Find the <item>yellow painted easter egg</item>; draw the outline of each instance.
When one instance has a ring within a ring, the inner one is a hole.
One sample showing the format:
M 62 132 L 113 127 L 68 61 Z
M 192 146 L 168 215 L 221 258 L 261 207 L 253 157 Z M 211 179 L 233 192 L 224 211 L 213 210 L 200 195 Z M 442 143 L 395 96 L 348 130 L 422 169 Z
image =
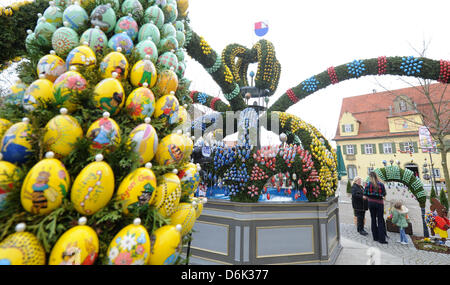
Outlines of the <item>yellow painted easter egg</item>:
M 97 257 L 99 249 L 99 240 L 97 234 L 91 227 L 86 225 L 87 218 L 83 217 L 78 220 L 78 225 L 73 227 L 65 232 L 57 241 L 53 247 L 49 259 L 49 265 L 92 265 L 95 261 Z
M 205 197 L 195 197 L 191 199 L 196 202 L 194 206 L 194 207 L 196 211 L 196 218 L 197 220 L 200 216 L 204 207 L 204 203 L 205 205 L 207 202 L 207 198 Z
M 56 55 L 55 51 L 50 51 L 50 54 L 43 56 L 39 61 L 37 65 L 37 74 L 40 75 L 44 75 L 46 79 L 51 80 L 49 81 L 53 82 L 61 75 L 67 71 L 66 64 L 64 60 L 60 57 Z
M 134 129 L 132 131 L 129 136 L 130 142 L 135 142 L 135 146 L 134 148 L 135 152 L 139 153 L 140 157 L 140 163 L 141 165 L 148 162 L 152 160 L 156 153 L 158 146 L 158 136 L 156 131 L 150 123 L 150 118 L 146 118 L 144 124 L 140 124 Z
M 180 179 L 181 186 L 182 192 L 182 196 L 188 196 L 193 197 L 194 195 L 197 191 L 198 186 L 200 182 L 200 176 L 197 165 L 196 165 L 192 163 L 188 163 L 182 167 L 178 172 L 178 176 Z
M 173 213 L 175 209 L 178 205 L 181 197 L 181 188 L 180 181 L 178 177 L 175 173 L 167 173 L 162 176 L 162 181 L 158 185 L 156 189 L 155 197 L 152 203 L 164 217 L 169 217 Z
M 151 243 L 149 235 L 145 227 L 141 225 L 141 220 L 137 217 L 131 225 L 124 227 L 114 238 L 111 242 L 107 251 L 108 265 L 143 265 L 147 264 L 150 254 Z
M 157 71 L 154 65 L 149 56 L 146 56 L 145 59 L 139 61 L 135 63 L 130 73 L 130 80 L 131 84 L 135 87 L 139 87 L 144 85 L 144 83 L 147 83 L 149 88 L 153 88 L 156 83 L 157 79 Z
M 117 78 L 117 74 L 115 72 L 112 78 L 108 78 L 104 79 L 97 84 L 94 90 L 93 99 L 96 104 L 102 111 L 106 111 L 113 115 L 118 113 L 125 103 L 125 92 L 121 83 Z
M 53 87 L 53 93 L 54 99 L 58 104 L 59 106 L 67 108 L 70 113 L 76 110 L 77 106 L 74 102 L 73 96 L 87 88 L 87 83 L 85 78 L 79 73 L 75 70 L 76 68 L 74 66 L 69 69 L 71 70 L 64 73 L 55 80 Z
M 153 117 L 159 119 L 163 119 L 161 120 L 166 121 L 170 124 L 173 124 L 178 123 L 179 119 L 179 109 L 180 105 L 178 100 L 175 96 L 173 92 L 172 94 L 161 96 L 156 102 L 155 110 L 153 114 Z
M 125 106 L 127 111 L 131 118 L 135 120 L 140 119 L 144 119 L 147 117 L 152 117 L 155 109 L 155 97 L 152 91 L 147 87 L 147 83 L 144 83 L 145 86 L 137 88 L 131 92 L 127 98 Z
M 21 202 L 24 209 L 33 214 L 47 214 L 60 206 L 64 197 L 66 197 L 69 190 L 70 182 L 70 177 L 64 165 L 59 160 L 54 158 L 54 152 L 46 152 L 46 158 L 40 161 L 31 168 L 24 180 L 21 191 Z
M 74 181 L 71 191 L 71 197 L 70 197 L 75 209 L 80 213 L 84 215 L 92 215 L 108 204 L 113 195 L 115 182 L 114 179 L 114 174 L 109 164 L 103 161 L 103 155 L 97 154 L 95 158 L 96 161 L 89 164 L 83 168 Z
M 182 228 L 181 225 L 166 225 L 161 227 L 154 231 L 151 237 L 152 243 L 151 247 L 150 256 L 148 262 L 149 265 L 170 265 L 174 264 L 179 256 L 181 249 L 181 232 Z
M 23 97 L 28 86 L 24 84 L 20 79 L 16 81 L 16 83 L 11 86 L 7 91 L 7 95 L 5 99 L 5 103 L 16 105 L 22 105 Z
M 188 8 L 189 6 L 189 0 L 177 0 L 177 6 L 178 12 L 181 16 L 186 17 Z
M 120 133 L 120 129 L 118 125 L 114 120 L 110 118 L 109 112 L 104 112 L 103 117 L 95 121 L 89 128 L 86 134 L 87 137 L 92 139 L 93 141 L 91 148 L 94 152 L 106 148 L 106 151 L 108 151 L 120 143 L 121 138 Z
M 189 121 L 188 120 L 189 118 L 188 113 L 185 107 L 183 106 L 179 106 L 179 121 L 177 122 L 181 123 L 185 123 Z
M 64 157 L 70 154 L 70 153 L 74 148 L 75 144 L 78 139 L 83 137 L 83 131 L 77 120 L 73 117 L 67 114 L 67 109 L 63 107 L 60 111 L 61 114 L 56 116 L 50 120 L 47 124 L 45 128 L 45 132 L 43 141 L 45 145 L 46 150 L 50 150 L 54 152 L 57 156 Z
M 113 72 L 116 72 L 118 75 L 117 79 L 123 79 L 127 78 L 128 72 L 128 62 L 125 56 L 119 51 L 115 51 L 108 54 L 104 58 L 100 64 L 100 70 L 102 78 L 108 78 L 113 77 Z M 119 47 L 118 50 L 122 50 Z
M 84 66 L 95 65 L 96 63 L 96 56 L 93 50 L 89 47 L 87 43 L 84 44 L 79 46 L 71 50 L 68 55 L 66 59 L 66 67 L 69 68 L 69 66 L 75 65 Z
M 22 103 L 25 110 L 28 111 L 32 111 L 42 104 L 44 107 L 46 101 L 54 101 L 53 95 L 52 90 L 53 92 L 53 84 L 50 80 L 46 79 L 44 75 L 40 75 L 40 79 L 37 80 L 31 83 L 29 87 L 25 91 Z
M 13 163 L 22 163 L 26 162 L 32 152 L 32 148 L 30 138 L 32 132 L 30 123 L 28 118 L 23 118 L 22 122 L 14 124 L 7 130 L 3 136 L 1 143 L 1 153 L 3 157 L 3 160 Z
M 3 208 L 4 202 L 8 194 L 13 188 L 15 182 L 18 181 L 19 177 L 19 168 L 15 165 L 9 162 L 5 161 L 2 160 L 2 156 L 0 152 L 0 210 Z
M 2 138 L 4 134 L 13 124 L 9 121 L 5 119 L 1 118 L 0 119 L 0 139 Z
M 188 136 L 185 134 L 184 133 L 185 143 L 185 157 L 190 157 L 193 151 L 194 144 L 192 139 Z
M 116 195 L 117 199 L 124 201 L 123 206 L 123 210 L 125 214 L 129 214 L 128 207 L 131 205 L 139 207 L 152 204 L 153 200 L 155 197 L 155 192 L 157 185 L 156 177 L 154 173 L 151 169 L 152 166 L 151 163 L 147 163 L 145 167 L 138 168 L 126 176 L 121 183 L 117 191 Z
M 178 87 L 178 78 L 176 74 L 173 69 L 167 69 L 158 73 L 155 88 L 157 95 L 157 96 L 161 96 L 169 94 L 171 94 L 171 92 L 176 92 Z
M 6 237 L 0 244 L 0 265 L 45 265 L 45 251 L 43 247 L 39 241 L 36 236 L 29 232 L 25 232 L 25 224 L 21 223 L 16 226 L 16 232 Z
M 196 203 L 194 202 L 192 203 L 180 203 L 177 207 L 172 215 L 170 216 L 171 224 L 177 226 L 175 225 L 180 224 L 182 226 L 181 235 L 183 236 L 189 233 L 192 229 L 196 220 L 196 211 L 194 207 Z
M 182 135 L 178 133 L 174 133 L 167 136 L 162 139 L 158 145 L 157 151 L 155 156 L 156 162 L 160 165 L 167 165 L 180 163 L 185 156 L 184 151 L 185 153 L 185 143 L 186 145 L 185 139 Z

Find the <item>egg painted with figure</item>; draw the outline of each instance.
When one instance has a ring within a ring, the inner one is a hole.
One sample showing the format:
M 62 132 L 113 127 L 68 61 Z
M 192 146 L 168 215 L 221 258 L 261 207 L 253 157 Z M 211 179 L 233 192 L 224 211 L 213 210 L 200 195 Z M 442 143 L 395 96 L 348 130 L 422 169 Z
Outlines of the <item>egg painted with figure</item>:
M 165 95 L 158 99 L 156 103 L 155 111 L 153 115 L 155 118 L 162 119 L 170 124 L 173 124 L 178 123 L 179 119 L 179 103 L 177 98 L 173 95 Z
M 23 107 L 26 111 L 31 111 L 35 110 L 39 106 L 46 107 L 46 102 L 54 101 L 53 96 L 53 84 L 50 80 L 46 79 L 38 79 L 30 84 L 26 90 L 23 99 L 22 103 Z
M 86 225 L 78 225 L 66 231 L 57 241 L 53 247 L 49 259 L 49 265 L 93 265 L 98 255 L 99 247 L 99 240 L 95 231 L 90 227 Z
M 13 189 L 14 185 L 15 182 L 18 181 L 19 177 L 19 168 L 15 165 L 9 162 L 1 160 L 0 163 L 0 211 L 3 207 L 5 202 L 6 197 L 11 190 Z
M 182 196 L 186 196 L 193 197 L 196 192 L 200 182 L 200 175 L 195 164 L 191 163 L 189 163 L 181 169 L 178 173 L 178 178 L 179 176 L 182 190 Z
M 161 227 L 154 231 L 151 237 L 152 243 L 148 265 L 171 265 L 175 263 L 178 258 L 181 251 L 181 234 L 177 227 L 173 225 L 166 225 Z
M 76 4 L 72 4 L 65 9 L 63 13 L 63 22 L 68 22 L 69 26 L 67 26 L 78 32 L 84 26 L 88 23 L 89 18 L 87 12 L 80 5 Z
M 114 78 L 106 78 L 99 82 L 96 86 L 94 90 L 93 99 L 97 107 L 101 109 L 102 111 L 106 111 L 113 115 L 117 114 L 124 105 L 125 103 L 125 92 L 120 81 Z
M 29 232 L 16 232 L 6 237 L 0 244 L 0 265 L 45 265 L 45 251 L 43 247 L 39 241 L 36 236 Z
M 116 122 L 112 119 L 108 117 L 104 117 L 95 121 L 89 128 L 86 134 L 87 137 L 93 139 L 93 143 L 90 148 L 94 151 L 101 150 L 105 148 L 109 149 L 113 149 L 117 145 L 120 143 L 120 129 Z
M 49 54 L 47 55 L 42 57 L 39 61 L 37 65 L 37 73 L 39 76 L 44 75 L 46 79 L 51 80 L 49 81 L 53 82 L 61 75 L 67 71 L 65 61 L 60 57 L 55 54 Z
M 172 215 L 170 216 L 171 224 L 177 226 L 175 225 L 180 224 L 182 226 L 181 235 L 183 236 L 189 233 L 192 229 L 195 223 L 196 219 L 196 211 L 194 207 L 191 203 L 180 203 L 177 207 Z
M 144 21 L 147 23 L 152 22 L 159 28 L 157 29 L 161 29 L 165 21 L 164 14 L 162 10 L 158 6 L 154 5 L 155 6 L 151 6 L 145 10 L 144 17 Z
M 84 66 L 95 65 L 96 63 L 96 56 L 93 50 L 87 45 L 81 45 L 70 51 L 66 59 L 66 68 L 69 69 L 69 67 L 73 65 L 77 66 Z
M 167 51 L 163 53 L 158 57 L 157 64 L 162 66 L 162 68 L 167 69 L 172 69 L 170 68 L 176 69 L 178 65 L 178 59 L 176 55 L 172 52 L 171 51 Z
M 149 168 L 145 167 L 142 167 L 135 170 L 126 176 L 121 183 L 116 194 L 116 198 L 123 201 L 123 211 L 125 214 L 129 214 L 128 206 L 132 205 L 132 207 L 142 207 L 146 205 L 151 205 L 155 196 L 155 192 L 157 185 L 156 177 L 153 171 Z
M 83 131 L 77 120 L 73 117 L 69 115 L 65 114 L 61 114 L 56 116 L 49 121 L 46 126 L 44 135 L 43 142 L 47 151 L 51 150 L 58 156 L 63 157 L 67 156 L 74 150 L 77 140 L 83 138 Z
M 132 14 L 133 17 L 137 18 L 137 19 L 142 17 L 144 10 L 142 5 L 140 1 L 138 0 L 125 0 L 122 4 L 121 10 L 123 14 Z
M 114 237 L 109 246 L 107 251 L 108 265 L 143 265 L 147 264 L 149 258 L 151 245 L 151 240 L 147 231 L 143 226 L 138 223 L 134 223 L 125 227 Z
M 139 162 L 142 164 L 146 163 L 152 160 L 156 153 L 158 146 L 158 136 L 156 131 L 152 125 L 144 123 L 136 127 L 130 134 L 130 140 L 135 143 L 134 149 L 140 156 Z
M 111 37 L 108 42 L 108 47 L 112 49 L 118 51 L 116 50 L 120 47 L 124 53 L 129 54 L 131 54 L 131 52 L 134 46 L 132 39 L 129 37 L 127 33 L 123 32 L 123 33 L 116 34 Z
M 109 164 L 103 161 L 94 161 L 83 168 L 74 181 L 72 186 L 70 198 L 76 210 L 83 215 L 93 215 L 105 206 L 106 206 L 113 196 L 114 188 L 114 174 Z
M 178 14 L 177 5 L 167 3 L 169 4 L 165 5 L 162 9 L 164 14 L 166 24 L 167 23 L 174 23 L 176 20 L 178 16 Z
M 176 92 L 178 87 L 178 78 L 176 74 L 173 70 L 169 69 L 162 71 L 158 73 L 157 80 L 155 85 L 155 89 L 157 93 L 157 95 L 162 96 L 171 94 L 171 92 Z
M 131 84 L 135 87 L 140 87 L 144 85 L 144 83 L 148 83 L 148 88 L 152 88 L 156 84 L 157 78 L 157 71 L 153 63 L 150 59 L 144 59 L 135 63 L 130 73 L 130 80 Z
M 21 202 L 23 207 L 27 212 L 38 215 L 43 214 L 48 214 L 61 205 L 63 199 L 69 191 L 70 181 L 69 175 L 64 165 L 58 159 L 52 158 L 45 158 L 33 166 L 26 176 L 21 189 Z
M 7 92 L 7 96 L 5 99 L 5 103 L 10 104 L 17 105 L 21 105 L 23 100 L 23 97 L 25 93 L 28 86 L 22 82 L 21 81 L 17 81 L 16 83 L 11 86 Z
M 51 46 L 52 37 L 54 32 L 56 31 L 56 27 L 48 22 L 44 21 L 40 21 L 36 26 L 34 32 L 36 40 L 38 41 L 40 45 L 47 47 Z
M 147 23 L 143 25 L 142 25 L 139 31 L 138 36 L 138 42 L 140 42 L 149 38 L 153 41 L 155 45 L 158 45 L 161 38 L 160 32 L 158 28 L 155 24 L 151 23 Z
M 115 28 L 115 32 L 116 34 L 125 32 L 133 41 L 137 38 L 139 30 L 137 22 L 130 16 L 124 16 L 118 20 Z
M 63 10 L 55 5 L 54 3 L 51 3 L 49 7 L 44 11 L 43 15 L 47 22 L 48 22 L 55 26 L 55 28 L 58 28 L 62 26 L 63 22 Z
M 136 51 L 138 52 L 140 59 L 144 59 L 147 55 L 149 56 L 151 61 L 156 62 L 158 58 L 158 50 L 154 42 L 150 39 L 147 39 L 140 42 L 136 45 Z
M 165 37 L 160 41 L 160 42 L 158 46 L 158 50 L 160 54 L 173 50 L 177 50 L 179 46 L 178 40 L 177 40 L 175 36 L 170 35 Z
M 92 12 L 90 18 L 90 20 L 92 27 L 98 26 L 104 33 L 108 33 L 113 31 L 116 24 L 116 14 L 110 3 L 102 5 L 100 5 L 95 8 Z
M 107 47 L 108 39 L 104 32 L 98 27 L 98 26 L 94 28 L 90 28 L 83 32 L 83 33 L 80 38 L 80 44 L 87 42 L 90 48 L 96 53 L 100 53 Z
M 53 33 L 52 38 L 52 48 L 56 53 L 57 55 L 65 57 L 71 50 L 79 45 L 79 39 L 78 35 L 76 31 L 68 27 L 60 27 Z
M 128 62 L 126 58 L 122 53 L 118 52 L 112 52 L 107 55 L 104 58 L 100 64 L 100 70 L 102 78 L 108 78 L 113 77 L 113 72 L 116 72 L 118 74 L 117 79 L 123 79 L 127 78 L 128 72 Z
M 155 109 L 155 98 L 153 92 L 149 88 L 145 87 L 140 87 L 132 91 L 128 97 L 126 101 L 126 110 L 133 120 L 144 119 L 147 117 L 151 117 Z
M 153 203 L 161 214 L 165 217 L 171 216 L 175 209 L 178 205 L 181 197 L 181 187 L 180 180 L 176 174 L 172 173 L 167 173 L 162 176 L 162 182 L 157 186 L 155 196 Z
M 1 152 L 3 156 L 3 160 L 13 163 L 18 163 L 20 164 L 26 162 L 30 155 L 32 151 L 31 140 L 31 125 L 27 122 L 20 122 L 14 124 L 7 130 L 3 136 L 1 143 Z
M 176 164 L 180 163 L 183 158 L 186 157 L 184 153 L 186 149 L 185 140 L 183 136 L 179 134 L 170 134 L 162 139 L 159 144 L 157 150 L 155 157 L 156 161 L 159 165 L 165 165 Z
M 53 92 L 54 100 L 58 103 L 59 106 L 67 108 L 69 112 L 73 112 L 77 109 L 77 105 L 74 102 L 73 96 L 77 93 L 82 91 L 86 89 L 87 85 L 87 81 L 81 74 L 76 71 L 71 70 L 64 73 L 55 80 L 53 87 Z

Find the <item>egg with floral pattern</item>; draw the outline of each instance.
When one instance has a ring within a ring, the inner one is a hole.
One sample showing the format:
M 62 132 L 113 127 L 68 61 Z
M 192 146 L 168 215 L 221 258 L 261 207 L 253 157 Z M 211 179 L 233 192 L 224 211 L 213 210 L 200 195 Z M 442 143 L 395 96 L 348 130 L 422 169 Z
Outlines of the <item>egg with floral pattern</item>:
M 116 34 L 124 32 L 126 32 L 130 38 L 134 41 L 137 38 L 139 30 L 138 25 L 136 21 L 132 16 L 128 15 L 128 16 L 121 17 L 117 22 L 116 24 L 115 31 Z
M 176 55 L 172 52 L 170 51 L 166 51 L 168 52 L 165 52 L 158 57 L 157 64 L 161 65 L 162 67 L 166 69 L 170 69 L 171 68 L 176 69 L 178 65 L 178 59 Z
M 121 48 L 124 53 L 127 54 L 131 54 L 132 48 L 133 50 L 134 45 L 132 40 L 126 32 L 122 32 L 114 35 L 109 39 L 108 43 L 108 47 L 112 49 L 117 51 L 119 47 L 120 48 Z
M 136 49 L 139 55 L 140 59 L 144 59 L 147 55 L 149 56 L 151 61 L 156 62 L 158 58 L 158 50 L 154 42 L 151 39 L 147 39 L 140 42 L 136 45 Z
M 178 41 L 175 36 L 169 35 L 160 40 L 158 47 L 158 52 L 161 54 L 167 52 L 167 51 L 176 50 L 179 48 L 179 44 Z
M 155 97 L 152 91 L 148 88 L 146 82 L 143 87 L 137 88 L 131 92 L 126 101 L 126 108 L 127 112 L 133 120 L 144 119 L 152 116 L 155 109 Z
M 108 39 L 104 32 L 97 26 L 95 28 L 91 28 L 84 31 L 80 38 L 80 43 L 82 44 L 86 42 L 87 42 L 90 48 L 96 53 L 100 53 L 106 48 L 108 43 Z
M 85 78 L 72 67 L 70 71 L 65 72 L 56 79 L 53 86 L 53 93 L 54 99 L 60 107 L 64 107 L 68 109 L 69 113 L 75 111 L 77 107 L 73 97 L 79 92 L 83 91 L 87 86 L 87 82 Z
M 79 38 L 77 32 L 70 28 L 71 27 L 64 27 L 66 26 L 58 28 L 53 34 L 52 37 L 52 47 L 54 51 L 55 51 L 57 55 L 65 57 L 72 49 L 78 46 L 79 42 Z M 67 22 L 66 23 L 68 26 Z

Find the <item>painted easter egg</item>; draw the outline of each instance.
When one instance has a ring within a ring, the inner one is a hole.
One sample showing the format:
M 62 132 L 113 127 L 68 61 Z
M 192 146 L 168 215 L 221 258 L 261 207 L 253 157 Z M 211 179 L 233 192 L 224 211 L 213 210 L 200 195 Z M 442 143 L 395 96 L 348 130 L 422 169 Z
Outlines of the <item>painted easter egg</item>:
M 53 85 L 53 95 L 54 99 L 58 104 L 59 106 L 67 108 L 69 112 L 73 112 L 77 109 L 77 105 L 75 104 L 73 96 L 76 96 L 77 93 L 83 91 L 87 86 L 87 82 L 85 78 L 81 74 L 76 71 L 74 66 L 72 66 L 69 71 L 65 72 L 56 79 Z
M 120 143 L 120 129 L 118 125 L 114 120 L 110 118 L 110 114 L 106 111 L 103 115 L 103 117 L 95 121 L 89 128 L 85 136 L 93 140 L 93 144 L 91 145 L 91 149 L 95 151 L 96 150 L 102 150 L 103 148 L 112 149 Z
M 117 51 L 116 52 L 112 52 L 105 56 L 101 63 L 100 64 L 100 70 L 102 78 L 108 78 L 113 77 L 112 72 L 116 72 L 118 75 L 117 79 L 123 79 L 127 78 L 128 72 L 128 62 L 126 58 L 121 52 Z
M 144 21 L 147 23 L 152 22 L 159 28 L 157 29 L 161 29 L 165 21 L 164 14 L 160 7 L 153 5 L 155 6 L 151 6 L 145 10 L 144 17 Z
M 37 74 L 40 76 L 42 73 L 45 77 L 45 78 L 53 82 L 62 74 L 67 71 L 65 61 L 60 57 L 56 55 L 55 51 L 50 51 L 50 54 L 43 56 L 39 61 L 37 65 Z
M 52 1 L 49 2 L 50 6 L 44 11 L 43 15 L 47 22 L 51 23 L 53 25 L 57 28 L 61 27 L 63 22 L 63 10 L 57 6 L 56 7 L 55 3 Z
M 178 122 L 179 120 L 179 103 L 177 98 L 173 94 L 169 95 L 166 95 L 161 97 L 157 100 L 154 115 L 153 113 L 154 118 L 161 119 L 164 121 L 168 122 L 170 124 L 174 124 Z
M 193 142 L 192 138 L 191 138 L 185 134 L 184 133 L 185 143 L 185 157 L 190 157 L 193 151 L 194 142 Z
M 36 37 L 33 31 L 31 30 L 27 30 L 27 34 L 28 34 L 25 40 L 25 45 L 27 52 L 31 54 L 35 54 L 40 51 L 40 48 L 38 47 Z
M 137 217 L 131 225 L 125 227 L 114 237 L 109 246 L 107 251 L 108 263 L 110 265 L 143 265 L 147 264 L 149 258 L 151 245 L 150 238 L 148 233 L 144 226 L 141 225 L 141 220 Z
M 94 161 L 83 168 L 74 181 L 72 186 L 70 198 L 76 210 L 83 215 L 90 215 L 94 214 L 108 204 L 113 195 L 114 189 L 114 174 L 109 164 L 103 161 L 103 155 L 97 154 Z
M 156 189 L 154 199 L 152 203 L 165 218 L 171 216 L 178 205 L 181 197 L 181 190 L 180 181 L 178 177 L 175 173 L 167 173 L 162 176 L 162 181 L 158 185 Z
M 86 42 L 87 42 L 89 46 L 93 51 L 97 53 L 101 53 L 107 46 L 108 41 L 107 37 L 103 31 L 97 26 L 96 27 L 87 29 L 88 30 L 84 31 L 80 38 L 80 43 L 82 44 Z
M 174 52 L 177 57 L 178 61 L 179 62 L 183 62 L 185 58 L 185 56 L 184 49 L 180 48 L 180 45 L 179 48 Z
M 144 83 L 144 87 L 140 87 L 132 91 L 128 97 L 126 101 L 126 108 L 127 112 L 133 120 L 144 119 L 147 117 L 151 117 L 155 109 L 155 97 L 152 91 L 147 87 L 147 83 Z
M 191 199 L 197 203 L 194 206 L 196 210 L 196 219 L 198 219 L 200 217 L 204 207 L 204 203 L 205 205 L 207 202 L 207 198 L 205 197 L 195 197 Z
M 158 64 L 162 66 L 162 68 L 169 69 L 173 67 L 175 69 L 177 68 L 178 64 L 178 59 L 176 55 L 172 52 L 170 51 L 168 51 L 163 53 L 158 57 L 157 64 Z
M 26 176 L 21 189 L 21 202 L 24 209 L 33 214 L 47 214 L 60 206 L 64 197 L 66 197 L 69 190 L 70 182 L 69 174 L 63 164 L 59 160 L 54 158 L 54 152 L 47 152 L 45 158 L 33 166 Z
M 8 120 L 1 118 L 0 119 L 0 139 L 2 138 L 5 133 L 13 124 Z
M 91 227 L 86 225 L 87 220 L 85 217 L 81 217 L 78 221 L 78 225 L 73 227 L 62 234 L 53 247 L 49 259 L 49 265 L 92 265 L 95 261 L 98 255 L 99 247 L 99 240 L 96 232 Z
M 170 223 L 175 226 L 179 224 L 182 226 L 181 235 L 183 236 L 189 233 L 192 229 L 195 223 L 196 219 L 196 211 L 193 204 L 191 203 L 180 203 L 177 207 L 174 212 L 170 217 L 171 222 Z
M 177 7 L 179 15 L 183 16 L 181 17 L 186 17 L 188 8 L 189 6 L 189 0 L 177 0 Z
M 55 5 L 56 6 L 62 10 L 62 11 L 69 6 L 72 2 L 73 1 L 67 0 L 55 0 L 53 1 Z
M 156 46 L 153 41 L 149 38 L 149 39 L 139 42 L 136 46 L 137 53 L 139 54 L 140 59 L 144 59 L 146 55 L 150 56 L 150 60 L 153 62 L 156 62 L 158 58 L 158 50 Z
M 105 4 L 97 6 L 92 12 L 90 18 L 90 20 L 92 27 L 98 26 L 103 32 L 108 33 L 113 31 L 116 24 L 116 14 L 110 3 Z
M 17 105 L 21 105 L 23 100 L 23 97 L 25 93 L 28 86 L 25 84 L 19 79 L 8 89 L 5 100 L 5 103 L 10 104 Z
M 157 93 L 157 95 L 161 96 L 171 94 L 172 92 L 176 93 L 178 86 L 178 78 L 176 74 L 173 69 L 165 69 L 167 70 L 163 70 L 158 73 L 157 80 L 155 85 L 155 89 Z
M 146 163 L 152 160 L 156 153 L 158 145 L 158 136 L 156 131 L 150 123 L 150 118 L 146 118 L 144 124 L 141 124 L 131 131 L 130 136 L 130 141 L 135 142 L 134 150 L 140 155 L 140 164 Z
M 63 21 L 69 23 L 69 27 L 74 30 L 78 32 L 82 28 L 88 23 L 89 18 L 87 13 L 86 10 L 76 3 L 69 6 L 64 10 L 63 15 Z
M 154 231 L 151 237 L 152 243 L 150 254 L 148 262 L 149 265 L 171 265 L 175 263 L 178 258 L 181 251 L 181 235 L 182 225 L 166 225 L 161 227 Z
M 174 23 L 176 20 L 178 16 L 177 4 L 166 4 L 162 9 L 164 14 L 165 22 L 168 23 Z
M 137 18 L 137 19 L 142 17 L 144 10 L 142 5 L 139 0 L 125 0 L 122 4 L 121 10 L 123 14 L 132 14 L 133 17 Z
M 162 139 L 159 144 L 157 150 L 155 157 L 156 161 L 159 165 L 165 165 L 176 164 L 180 162 L 185 156 L 185 139 L 182 134 L 175 133 L 167 136 Z
M 176 29 L 173 24 L 169 23 L 167 23 L 163 25 L 161 29 L 161 37 L 164 38 L 168 37 L 169 36 L 176 36 Z
M 138 36 L 138 41 L 140 42 L 149 38 L 150 37 L 153 42 L 157 45 L 159 44 L 160 38 L 161 38 L 159 29 L 158 28 L 155 24 L 151 23 L 147 23 L 143 25 L 142 25 L 139 31 Z
M 200 175 L 196 165 L 192 163 L 188 163 L 181 168 L 178 173 L 178 178 L 179 176 L 182 190 L 182 196 L 188 196 L 193 197 L 194 195 L 197 191 L 198 186 L 200 182 Z
M 139 168 L 135 170 L 126 176 L 121 183 L 115 195 L 118 199 L 123 201 L 123 211 L 125 214 L 129 214 L 128 206 L 132 205 L 132 207 L 142 207 L 146 205 L 151 205 L 155 196 L 155 192 L 157 185 L 156 177 L 154 173 L 151 169 L 151 163 L 147 163 L 144 167 Z
M 93 99 L 97 107 L 101 109 L 102 111 L 106 111 L 113 115 L 117 114 L 124 105 L 125 103 L 125 92 L 120 81 L 114 77 L 104 79 L 97 84 L 94 90 L 93 95 Z
M 117 34 L 119 33 L 126 32 L 130 38 L 134 41 L 137 37 L 139 32 L 138 23 L 133 18 L 130 13 L 130 15 L 122 17 L 117 21 L 114 32 Z
M 150 59 L 150 56 L 146 56 L 143 60 L 136 62 L 132 69 L 130 73 L 130 80 L 131 84 L 135 87 L 139 87 L 144 85 L 144 83 L 148 83 L 148 88 L 152 88 L 156 84 L 157 78 L 157 72 L 156 68 L 153 63 Z
M 120 47 L 123 51 L 123 52 L 127 54 L 131 54 L 131 52 L 134 46 L 132 39 L 130 38 L 126 32 L 116 34 L 111 37 L 108 42 L 108 47 L 112 49 L 118 51 L 116 50 Z
M 159 42 L 158 49 L 159 53 L 162 54 L 168 51 L 174 50 L 178 49 L 179 45 L 178 41 L 175 36 L 170 35 L 165 37 Z
M 22 103 L 25 110 L 27 111 L 31 111 L 35 110 L 38 106 L 46 106 L 46 102 L 53 101 L 53 84 L 49 79 L 45 79 L 45 75 L 40 75 L 40 79 L 37 80 L 31 83 L 29 87 L 25 91 Z
M 183 47 L 185 43 L 186 37 L 185 38 L 185 33 L 180 31 L 177 31 L 176 34 L 176 38 L 178 42 L 178 47 Z
M 181 106 L 179 106 L 179 121 L 177 121 L 181 124 L 182 123 L 187 123 L 189 119 L 189 116 L 187 111 L 185 107 Z
M 185 32 L 184 21 L 175 21 L 174 25 L 176 30 L 176 31 Z
M 4 202 L 8 194 L 13 188 L 15 182 L 18 181 L 19 177 L 19 168 L 15 165 L 9 162 L 2 160 L 2 155 L 0 152 L 0 210 L 3 208 Z
M 47 47 L 51 46 L 51 42 L 53 33 L 56 31 L 56 27 L 50 23 L 46 21 L 45 22 L 45 18 L 43 18 L 44 20 L 38 23 L 35 28 L 34 32 L 36 40 L 43 46 Z
M 28 118 L 24 118 L 22 121 L 14 124 L 6 131 L 2 138 L 1 145 L 1 153 L 3 157 L 3 160 L 13 163 L 22 163 L 26 162 L 28 158 L 32 151 L 32 147 L 30 141 L 30 137 L 32 132 L 30 123 Z
M 184 62 L 180 61 L 179 60 L 178 65 L 176 71 L 176 73 L 179 79 L 180 79 L 184 77 L 186 68 L 186 64 Z
M 60 109 L 60 115 L 56 116 L 49 121 L 46 126 L 43 141 L 46 151 L 50 150 L 52 151 L 57 155 L 55 156 L 64 157 L 68 155 L 74 150 L 76 141 L 83 137 L 83 131 L 77 120 L 73 117 L 67 114 L 68 110 L 65 108 Z
M 58 55 L 64 57 L 74 48 L 78 46 L 79 42 L 79 38 L 77 32 L 71 28 L 65 26 L 59 28 L 53 33 L 52 40 L 52 48 L 56 53 Z M 70 25 L 66 22 L 65 23 L 66 25 Z
M 69 69 L 69 66 L 84 66 L 95 65 L 96 63 L 96 56 L 93 50 L 88 46 L 86 41 L 86 43 L 77 47 L 70 51 L 66 59 L 66 68 Z
M 21 223 L 16 226 L 16 232 L 6 237 L 0 244 L 0 265 L 45 265 L 45 251 L 42 245 L 35 235 L 29 232 L 25 232 L 25 227 L 26 227 L 24 223 Z
M 117 15 L 120 11 L 120 4 L 119 0 L 101 0 L 103 1 L 98 1 L 95 3 L 101 3 L 99 2 L 106 4 L 110 4 L 112 8 L 116 14 Z

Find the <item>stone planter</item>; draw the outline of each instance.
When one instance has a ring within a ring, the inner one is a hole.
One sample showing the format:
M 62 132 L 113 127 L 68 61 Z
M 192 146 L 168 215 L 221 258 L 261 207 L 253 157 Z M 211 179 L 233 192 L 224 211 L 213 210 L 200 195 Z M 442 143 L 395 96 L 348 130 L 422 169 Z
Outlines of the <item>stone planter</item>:
M 193 229 L 190 264 L 229 265 L 235 264 L 244 265 L 299 264 L 334 264 L 342 248 L 340 244 L 338 197 L 334 197 L 325 202 L 288 202 L 278 203 L 272 202 L 251 204 L 209 199 Z

